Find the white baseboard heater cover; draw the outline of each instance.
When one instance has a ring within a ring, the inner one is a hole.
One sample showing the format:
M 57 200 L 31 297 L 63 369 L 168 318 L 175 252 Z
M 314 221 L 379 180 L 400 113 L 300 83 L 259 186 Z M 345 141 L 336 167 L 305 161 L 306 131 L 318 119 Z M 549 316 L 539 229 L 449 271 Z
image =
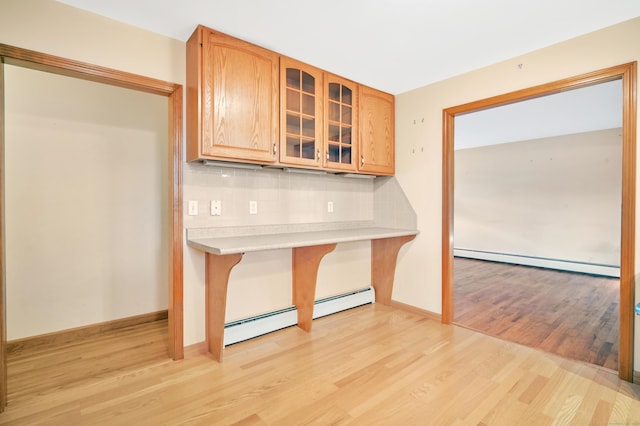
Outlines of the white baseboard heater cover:
M 565 271 L 583 273 L 611 277 L 620 277 L 620 270 L 619 266 L 598 264 L 547 258 L 519 255 L 464 249 L 453 248 L 454 257 L 458 257 L 492 261 L 553 269 Z
M 294 305 L 288 308 L 240 320 L 225 324 L 224 333 L 224 347 L 233 344 L 288 327 L 292 326 L 297 324 L 297 310 Z M 375 293 L 373 287 L 369 287 L 364 289 L 322 299 L 315 301 L 313 317 L 314 319 L 356 307 L 375 302 Z

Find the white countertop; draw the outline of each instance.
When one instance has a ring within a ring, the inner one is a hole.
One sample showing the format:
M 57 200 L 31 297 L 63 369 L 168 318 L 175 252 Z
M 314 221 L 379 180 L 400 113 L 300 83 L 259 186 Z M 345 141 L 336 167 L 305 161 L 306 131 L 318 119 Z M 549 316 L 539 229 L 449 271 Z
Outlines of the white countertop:
M 404 236 L 416 235 L 420 232 L 416 229 L 402 229 L 375 227 L 357 227 L 344 229 L 330 229 L 318 231 L 291 232 L 234 236 L 227 236 L 187 237 L 187 244 L 191 247 L 206 252 L 218 255 L 224 255 L 266 250 L 285 249 L 335 243 L 370 240 Z

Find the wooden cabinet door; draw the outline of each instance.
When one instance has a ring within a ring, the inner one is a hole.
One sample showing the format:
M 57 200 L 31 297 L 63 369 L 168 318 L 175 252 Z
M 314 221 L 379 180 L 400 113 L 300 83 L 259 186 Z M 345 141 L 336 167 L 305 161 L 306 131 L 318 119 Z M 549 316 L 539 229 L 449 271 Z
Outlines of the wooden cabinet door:
M 360 130 L 358 171 L 380 175 L 393 175 L 395 169 L 394 158 L 394 96 L 365 86 L 360 85 L 360 105 L 359 126 Z
M 357 141 L 358 137 L 358 87 L 356 83 L 331 74 L 325 73 L 324 82 L 324 113 L 325 123 L 324 127 L 323 166 L 328 169 L 346 171 L 355 171 L 358 159 Z
M 204 27 L 199 27 L 200 35 L 200 46 L 197 40 L 190 40 L 191 45 L 188 49 L 188 63 L 193 69 L 194 50 L 201 49 L 200 68 L 200 74 L 196 77 L 192 71 L 187 70 L 188 79 L 198 78 L 197 100 L 192 96 L 188 101 L 188 111 L 199 110 L 198 124 L 191 123 L 199 128 L 198 156 L 202 158 L 218 158 L 273 163 L 276 159 L 276 149 L 278 142 L 278 122 L 279 54 Z M 188 93 L 193 90 L 193 83 L 188 82 Z M 193 131 L 187 136 L 193 138 Z M 200 105 L 195 108 L 194 102 Z
M 323 128 L 323 103 L 323 71 L 287 57 L 280 57 L 280 79 L 281 83 L 280 92 L 281 117 L 280 122 L 280 163 L 310 167 L 321 167 L 321 149 Z

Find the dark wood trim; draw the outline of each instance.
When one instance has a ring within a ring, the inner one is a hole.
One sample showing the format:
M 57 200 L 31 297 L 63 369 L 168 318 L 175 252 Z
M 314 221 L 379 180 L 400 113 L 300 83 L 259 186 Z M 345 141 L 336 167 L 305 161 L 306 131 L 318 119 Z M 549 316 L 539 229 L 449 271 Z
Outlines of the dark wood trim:
M 170 96 L 181 85 L 135 74 L 104 67 L 70 59 L 25 49 L 0 43 L 0 57 L 2 61 L 9 64 L 71 77 L 98 82 L 164 96 Z
M 171 245 L 169 279 L 169 330 L 168 353 L 174 359 L 182 359 L 184 355 L 183 340 L 183 270 L 182 217 L 182 136 L 183 127 L 182 120 L 182 85 L 60 57 L 8 45 L 0 44 L 0 62 L 82 79 L 155 94 L 168 97 L 169 106 L 169 151 L 171 156 L 169 194 L 171 214 L 170 233 Z M 0 373 L 0 411 L 6 404 L 6 373 Z M 6 340 L 0 341 L 0 372 L 6 368 Z M 3 296 L 1 309 L 0 329 L 4 329 L 5 325 Z M 0 175 L 0 188 L 4 188 L 4 176 Z M 4 240 L 0 244 L 0 254 L 4 255 Z M 4 218 L 0 215 L 0 229 L 4 227 Z M 2 279 L 0 293 L 4 294 L 5 288 Z M 0 83 L 0 98 L 4 94 Z M 4 113 L 0 106 L 0 118 Z M 1 128 L 0 135 L 5 130 Z M 0 211 L 4 207 L 0 204 Z M 1 163 L 5 162 L 3 157 Z
M 153 312 L 104 322 L 50 333 L 18 339 L 7 342 L 7 353 L 10 354 L 20 351 L 48 345 L 60 345 L 88 337 L 92 337 L 101 335 L 111 331 L 167 319 L 168 317 L 168 310 Z
M 454 115 L 446 110 L 443 113 L 443 141 L 442 180 L 443 184 L 442 195 L 443 208 L 442 217 L 442 321 L 445 324 L 452 324 L 454 311 L 453 276 L 453 221 L 454 177 L 453 173 L 454 167 Z
M 7 358 L 6 346 L 7 342 L 6 333 L 6 313 L 5 298 L 6 294 L 5 283 L 6 278 L 5 263 L 5 231 L 4 233 L 5 212 L 4 169 L 5 144 L 4 139 L 5 134 L 4 123 L 5 112 L 4 109 L 4 64 L 0 56 L 0 323 L 0 412 L 4 411 L 7 404 Z
M 438 322 L 442 322 L 442 315 L 407 304 L 395 300 L 391 300 L 389 304 L 390 307 L 401 310 L 424 317 L 431 319 Z
M 184 358 L 183 325 L 184 310 L 183 293 L 183 216 L 182 212 L 183 198 L 182 194 L 183 182 L 182 162 L 183 156 L 183 93 L 182 86 L 178 86 L 169 96 L 169 113 L 170 133 L 169 138 L 171 142 L 169 164 L 169 179 L 171 215 L 170 221 L 171 257 L 169 264 L 169 275 L 170 279 L 168 304 L 169 310 L 169 340 L 168 351 L 171 358 L 176 360 Z
M 620 283 L 620 303 L 619 360 L 619 377 L 628 381 L 633 381 L 634 353 L 634 329 L 635 281 L 635 220 L 636 198 L 636 146 L 637 106 L 636 91 L 637 63 L 633 62 L 622 71 L 623 95 L 623 136 L 622 171 L 623 175 L 622 190 L 622 197 Z
M 452 251 L 453 225 L 454 163 L 453 159 L 454 139 L 454 116 L 481 110 L 618 79 L 622 79 L 623 89 L 623 159 L 621 247 L 620 309 L 619 352 L 619 377 L 624 380 L 633 381 L 633 363 L 634 343 L 633 339 L 634 319 L 634 296 L 635 292 L 634 275 L 635 248 L 636 156 L 635 148 L 636 140 L 637 102 L 636 95 L 637 63 L 634 62 L 576 76 L 445 109 L 443 113 L 443 173 L 442 236 L 442 322 L 447 324 L 453 322 L 453 258 Z

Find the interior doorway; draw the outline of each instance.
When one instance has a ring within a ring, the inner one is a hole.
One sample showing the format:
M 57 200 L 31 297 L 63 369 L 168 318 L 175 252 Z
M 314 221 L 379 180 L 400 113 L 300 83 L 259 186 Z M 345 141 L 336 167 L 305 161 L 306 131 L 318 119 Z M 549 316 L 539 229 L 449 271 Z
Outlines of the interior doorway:
M 7 338 L 9 342 L 129 317 L 167 310 L 168 217 L 166 185 L 168 178 L 167 106 L 165 97 L 5 64 L 5 241 Z
M 462 115 L 455 122 L 454 280 L 455 324 L 563 356 L 617 371 L 619 302 L 620 222 L 622 171 L 622 85 L 620 79 Z
M 4 65 L 8 64 L 131 89 L 163 96 L 168 99 L 168 133 L 169 153 L 168 180 L 165 185 L 167 195 L 166 199 L 169 221 L 169 256 L 167 268 L 165 272 L 169 278 L 168 301 L 168 348 L 169 356 L 174 359 L 183 359 L 183 337 L 182 274 L 183 270 L 182 211 L 182 136 L 183 132 L 182 119 L 182 86 L 172 83 L 72 60 L 6 45 L 0 44 L 0 151 L 2 155 L 0 179 L 0 232 L 0 276 L 1 280 L 0 303 L 0 411 L 7 405 L 6 342 L 7 338 L 5 321 L 6 313 L 4 290 L 5 286 L 5 261 L 6 249 L 4 245 L 5 238 L 4 209 L 4 144 L 5 140 L 4 123 Z
M 443 291 L 442 319 L 443 323 L 452 323 L 454 315 L 453 261 L 454 163 L 454 125 L 456 116 L 514 102 L 619 79 L 622 80 L 623 93 L 622 158 L 622 208 L 621 231 L 620 280 L 620 318 L 619 341 L 620 352 L 618 366 L 618 375 L 624 380 L 633 381 L 633 334 L 634 310 L 635 212 L 636 152 L 635 154 L 637 109 L 635 96 L 636 90 L 637 65 L 635 62 L 518 91 L 443 110 L 443 212 L 442 259 Z

